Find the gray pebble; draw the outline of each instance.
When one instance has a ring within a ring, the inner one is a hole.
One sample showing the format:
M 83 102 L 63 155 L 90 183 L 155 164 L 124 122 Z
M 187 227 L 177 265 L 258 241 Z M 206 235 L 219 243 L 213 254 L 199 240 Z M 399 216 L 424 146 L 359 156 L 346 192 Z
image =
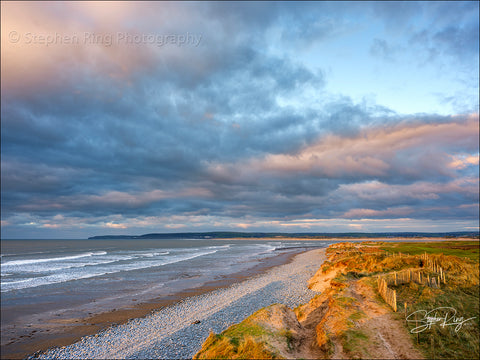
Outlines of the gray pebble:
M 259 309 L 274 303 L 282 303 L 292 308 L 309 301 L 316 293 L 307 288 L 307 281 L 315 274 L 322 262 L 322 256 L 319 250 L 313 250 L 296 256 L 293 262 L 270 269 L 266 273 L 258 275 L 224 289 L 220 289 L 198 296 L 187 298 L 173 305 L 153 312 L 145 318 L 133 319 L 124 324 L 108 328 L 98 334 L 84 337 L 78 342 L 62 348 L 54 348 L 37 355 L 39 359 L 109 359 L 113 358 L 120 359 L 166 358 L 189 359 L 200 349 L 203 342 L 211 331 L 219 333 L 235 323 L 239 322 Z

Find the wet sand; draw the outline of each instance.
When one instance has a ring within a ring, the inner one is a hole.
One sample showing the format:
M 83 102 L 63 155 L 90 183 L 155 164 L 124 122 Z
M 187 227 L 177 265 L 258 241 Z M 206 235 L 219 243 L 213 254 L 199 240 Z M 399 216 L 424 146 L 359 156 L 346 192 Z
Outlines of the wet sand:
M 276 266 L 264 272 L 227 287 L 218 289 L 198 296 L 189 297 L 142 318 L 133 319 L 124 324 L 110 327 L 95 335 L 83 337 L 80 341 L 65 347 L 52 349 L 37 355 L 41 359 L 139 359 L 190 359 L 201 348 L 202 344 L 211 332 L 220 333 L 231 325 L 239 322 L 261 308 L 277 303 L 284 304 L 292 309 L 307 302 L 318 293 L 307 288 L 307 282 L 313 276 L 325 259 L 325 248 L 299 253 L 287 264 Z
M 229 275 L 217 280 L 206 283 L 199 287 L 182 291 L 131 306 L 123 307 L 106 312 L 91 315 L 84 318 L 69 318 L 49 319 L 42 324 L 28 326 L 19 332 L 17 328 L 16 334 L 24 334 L 15 336 L 6 332 L 2 333 L 2 340 L 1 359 L 21 359 L 37 352 L 41 352 L 53 347 L 59 347 L 68 345 L 78 341 L 84 336 L 96 334 L 112 325 L 122 324 L 133 318 L 141 318 L 155 311 L 178 302 L 183 299 L 207 293 L 216 289 L 228 287 L 234 283 L 242 281 L 252 276 L 263 273 L 273 267 L 291 262 L 295 255 L 305 251 L 305 249 L 297 249 L 288 251 L 279 251 L 279 255 L 264 260 L 259 264 L 244 272 Z

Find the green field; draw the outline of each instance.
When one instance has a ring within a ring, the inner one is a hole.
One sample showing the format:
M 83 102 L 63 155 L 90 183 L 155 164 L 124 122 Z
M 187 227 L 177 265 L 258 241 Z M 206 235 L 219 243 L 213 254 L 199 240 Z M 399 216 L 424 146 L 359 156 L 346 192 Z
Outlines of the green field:
M 384 243 L 379 247 L 383 250 L 390 252 L 400 252 L 405 254 L 418 255 L 425 253 L 430 254 L 438 254 L 451 255 L 463 258 L 467 258 L 474 261 L 479 262 L 479 258 L 480 242 L 474 240 L 472 241 L 452 241 L 430 242 L 419 242 L 413 243 L 409 242 L 395 243 L 390 244 Z

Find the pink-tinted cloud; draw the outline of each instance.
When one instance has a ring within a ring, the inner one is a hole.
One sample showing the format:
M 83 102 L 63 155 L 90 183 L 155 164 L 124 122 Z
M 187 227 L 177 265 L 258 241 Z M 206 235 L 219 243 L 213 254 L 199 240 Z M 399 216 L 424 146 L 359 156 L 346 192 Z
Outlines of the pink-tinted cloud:
M 413 213 L 414 209 L 406 207 L 402 207 L 400 208 L 388 208 L 384 210 L 362 209 L 352 209 L 344 213 L 342 217 L 351 219 L 352 218 L 382 218 L 401 217 L 405 217 Z
M 479 154 L 471 155 L 466 154 L 468 155 L 462 155 L 452 156 L 452 161 L 447 165 L 451 168 L 458 169 L 462 169 L 466 168 L 470 166 L 478 166 L 479 164 Z
M 20 207 L 20 209 L 25 211 L 46 210 L 68 210 L 81 209 L 87 207 L 103 207 L 136 208 L 148 205 L 160 201 L 168 199 L 197 198 L 208 198 L 213 196 L 210 190 L 201 188 L 186 188 L 175 191 L 166 191 L 157 189 L 149 191 L 132 193 L 117 191 L 110 191 L 100 195 L 84 195 L 60 196 L 53 201 L 41 199 L 34 199 L 30 202 Z
M 352 137 L 335 135 L 329 135 L 319 138 L 317 142 L 293 154 L 270 154 L 260 158 L 254 158 L 234 164 L 211 163 L 208 170 L 212 178 L 227 182 L 234 181 L 253 182 L 263 175 L 285 177 L 292 177 L 309 175 L 317 177 L 334 178 L 351 177 L 362 178 L 380 178 L 400 175 L 420 177 L 426 172 L 433 172 L 437 175 L 455 176 L 455 170 L 463 167 L 452 166 L 452 160 L 474 165 L 478 162 L 478 154 L 463 158 L 464 150 L 477 151 L 479 126 L 478 113 L 467 116 L 452 117 L 449 121 L 438 123 L 426 123 L 411 121 L 395 125 L 364 128 L 358 135 Z
M 337 196 L 354 196 L 358 199 L 376 201 L 381 200 L 400 201 L 398 200 L 409 198 L 421 200 L 432 200 L 439 199 L 441 194 L 453 193 L 458 194 L 463 194 L 467 196 L 473 196 L 478 195 L 478 178 L 460 178 L 447 183 L 421 182 L 416 182 L 412 184 L 404 185 L 398 185 L 388 184 L 377 181 L 369 181 L 360 183 L 348 184 L 344 184 L 340 185 L 337 191 Z
M 122 224 L 109 222 L 104 224 L 104 227 L 108 228 L 117 229 L 125 229 L 129 228 L 124 224 Z
M 452 118 L 450 122 L 429 124 L 421 123 L 409 123 L 391 126 L 364 129 L 360 134 L 354 137 L 344 137 L 332 135 L 321 138 L 316 144 L 307 147 L 295 154 L 268 155 L 265 159 L 251 161 L 251 166 L 258 171 L 263 172 L 294 173 L 311 173 L 319 176 L 334 177 L 339 177 L 347 175 L 387 176 L 389 171 L 396 170 L 402 172 L 398 167 L 405 167 L 405 171 L 413 171 L 409 168 L 408 159 L 398 161 L 398 154 L 408 152 L 428 153 L 430 166 L 434 166 L 439 172 L 443 172 L 448 160 L 447 153 L 455 148 L 467 148 L 473 150 L 478 148 L 478 114 L 473 114 L 465 118 Z M 421 172 L 423 168 L 414 167 L 414 171 Z M 424 159 L 412 159 L 418 162 Z M 456 156 L 454 152 L 449 156 Z
M 173 6 L 165 2 L 150 3 L 118 2 L 114 3 L 89 1 L 85 2 L 67 2 L 47 3 L 41 1 L 37 2 L 2 2 L 2 90 L 8 90 L 9 94 L 18 94 L 43 90 L 58 90 L 67 86 L 74 96 L 87 90 L 74 86 L 78 79 L 87 77 L 98 78 L 114 83 L 116 87 L 130 86 L 136 73 L 147 73 L 159 67 L 159 62 L 166 63 L 184 62 L 183 56 L 198 45 L 197 40 L 192 46 L 164 45 L 166 36 L 187 35 L 186 24 L 192 26 L 200 21 L 197 13 L 182 10 L 183 6 Z M 203 34 L 189 34 L 199 37 Z

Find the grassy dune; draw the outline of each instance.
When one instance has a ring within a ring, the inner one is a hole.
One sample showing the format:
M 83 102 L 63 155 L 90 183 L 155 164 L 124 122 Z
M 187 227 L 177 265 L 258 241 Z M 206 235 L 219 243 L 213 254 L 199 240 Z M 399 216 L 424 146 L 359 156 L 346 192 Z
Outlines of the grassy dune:
M 218 335 L 211 334 L 195 358 L 394 358 L 477 358 L 479 354 L 479 241 L 451 241 L 423 243 L 391 243 L 367 241 L 361 244 L 343 243 L 331 245 L 326 252 L 328 258 L 308 284 L 310 288 L 321 292 L 308 303 L 300 306 L 292 311 L 279 305 L 263 309 Z M 426 265 L 424 253 L 446 272 L 446 283 L 439 286 L 429 286 L 412 282 L 388 286 L 397 292 L 397 313 L 380 297 L 377 287 L 377 276 L 393 276 L 394 272 L 410 269 L 429 277 L 438 275 Z M 438 322 L 418 334 L 410 332 L 419 324 L 405 321 L 407 316 L 419 310 L 431 311 L 439 307 L 450 307 L 456 310 L 456 317 L 472 318 L 455 331 L 455 326 L 442 326 Z
M 261 309 L 250 316 L 240 323 L 231 326 L 220 334 L 211 333 L 204 343 L 202 348 L 194 357 L 194 359 L 272 359 L 291 358 L 292 356 L 294 334 L 300 329 L 300 325 L 297 320 L 293 312 L 284 305 L 278 304 Z
M 466 319 L 474 317 L 473 321 L 469 321 L 456 332 L 454 326 L 446 326 L 434 325 L 428 329 L 417 334 L 411 334 L 412 338 L 429 358 L 477 358 L 480 352 L 479 345 L 480 331 L 479 290 L 479 242 L 451 241 L 439 243 L 427 243 L 416 246 L 403 243 L 381 247 L 387 251 L 398 251 L 418 256 L 423 251 L 435 258 L 447 272 L 447 283 L 438 289 L 414 283 L 392 287 L 397 289 L 399 308 L 405 309 L 400 304 L 407 304 L 407 315 L 419 310 L 429 310 L 441 307 L 451 307 L 457 310 L 457 316 Z M 396 314 L 400 318 L 405 319 L 404 311 Z M 408 329 L 412 330 L 415 326 L 407 324 Z

